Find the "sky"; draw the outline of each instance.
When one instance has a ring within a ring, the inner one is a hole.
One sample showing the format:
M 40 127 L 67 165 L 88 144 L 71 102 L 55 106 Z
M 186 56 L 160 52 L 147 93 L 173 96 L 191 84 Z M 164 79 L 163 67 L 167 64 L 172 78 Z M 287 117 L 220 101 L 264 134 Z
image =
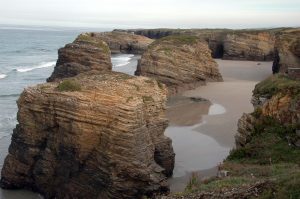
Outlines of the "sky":
M 0 0 L 0 24 L 28 25 L 51 26 L 78 27 L 117 28 L 259 28 L 282 27 L 300 27 L 300 0 L 146 0 L 45 0 Z

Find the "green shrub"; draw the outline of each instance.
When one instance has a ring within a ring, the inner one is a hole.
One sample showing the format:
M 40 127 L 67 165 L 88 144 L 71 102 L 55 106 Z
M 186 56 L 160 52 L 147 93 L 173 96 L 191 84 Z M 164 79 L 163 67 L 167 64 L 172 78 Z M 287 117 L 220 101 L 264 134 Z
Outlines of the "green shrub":
M 201 182 L 201 180 L 199 174 L 197 172 L 193 172 L 190 177 L 189 181 L 185 189 L 185 191 L 191 191 L 196 188 L 200 186 Z
M 279 92 L 285 92 L 283 93 L 290 92 L 291 92 L 296 95 L 300 93 L 300 81 L 294 80 L 284 75 L 280 74 L 276 74 L 257 84 L 255 87 L 254 92 L 253 90 L 254 95 L 262 95 L 271 96 Z
M 262 113 L 262 108 L 258 107 L 258 109 L 257 107 L 251 115 L 254 117 L 258 119 L 261 115 Z
M 81 91 L 81 85 L 77 82 L 73 80 L 65 80 L 63 81 L 58 85 L 57 90 L 61 92 L 66 92 Z

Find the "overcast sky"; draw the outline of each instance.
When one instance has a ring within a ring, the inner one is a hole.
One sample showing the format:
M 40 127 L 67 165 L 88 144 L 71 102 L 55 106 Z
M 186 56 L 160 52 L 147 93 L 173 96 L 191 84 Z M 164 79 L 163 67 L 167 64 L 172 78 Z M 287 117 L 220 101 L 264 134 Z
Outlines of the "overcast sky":
M 265 27 L 300 26 L 300 0 L 146 0 L 46 0 L 0 0 L 0 24 L 42 25 L 49 26 L 90 27 L 117 28 L 156 28 L 160 27 L 179 28 L 260 28 Z

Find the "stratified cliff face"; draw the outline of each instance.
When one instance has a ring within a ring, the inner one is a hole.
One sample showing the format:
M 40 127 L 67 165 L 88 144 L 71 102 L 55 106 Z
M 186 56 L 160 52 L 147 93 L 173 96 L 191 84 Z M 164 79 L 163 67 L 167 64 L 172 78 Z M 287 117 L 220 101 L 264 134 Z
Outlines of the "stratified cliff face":
M 295 29 L 297 30 L 290 30 L 284 31 L 277 35 L 275 47 L 276 51 L 276 54 L 273 65 L 273 71 L 276 72 L 287 73 L 289 67 L 292 68 L 300 68 L 300 29 Z
M 227 59 L 248 60 L 255 60 L 266 61 L 273 60 L 273 53 L 275 42 L 275 36 L 267 32 L 259 32 L 257 33 L 245 33 L 231 34 L 227 34 L 225 40 L 223 41 L 224 51 L 223 59 Z
M 243 147 L 248 141 L 251 136 L 254 132 L 256 126 L 260 125 L 260 122 L 264 119 L 271 119 L 275 121 L 280 125 L 300 125 L 300 81 L 295 80 L 291 79 L 287 76 L 279 74 L 281 75 L 275 75 L 257 84 L 253 93 L 253 97 L 252 102 L 256 110 L 251 114 L 244 114 L 238 123 L 238 133 L 235 138 L 236 140 L 237 147 Z M 299 147 L 300 145 L 300 136 L 299 138 Z M 293 142 L 297 143 L 298 139 Z M 273 125 L 276 126 L 275 122 Z
M 101 39 L 97 39 L 86 33 L 78 36 L 74 42 L 66 45 L 64 48 L 59 49 L 58 54 L 58 60 L 54 69 L 54 71 L 51 76 L 47 80 L 48 82 L 55 81 L 63 78 L 72 77 L 77 75 L 81 73 L 93 70 L 102 71 L 111 71 L 112 67 L 111 59 L 110 54 L 110 50 L 107 44 L 103 41 Z
M 127 32 L 133 32 L 136 34 L 145 36 L 156 39 L 171 35 L 192 35 L 197 36 L 202 39 L 207 41 L 212 52 L 212 56 L 215 58 L 219 58 L 239 60 L 247 60 L 268 61 L 273 60 L 275 39 L 274 33 L 280 30 L 241 30 L 219 29 L 139 29 L 134 30 L 127 30 Z
M 175 30 L 177 29 L 131 29 L 129 30 L 115 29 L 114 32 L 122 32 L 133 33 L 137 35 L 141 35 L 152 39 L 160 39 L 160 38 L 176 34 L 181 34 L 182 32 L 183 31 L 179 29 Z
M 164 136 L 164 131 L 168 124 L 165 114 L 166 88 L 155 81 L 145 77 L 134 77 L 114 72 L 88 72 L 62 81 L 42 84 L 25 89 L 18 101 L 18 119 L 19 123 L 13 133 L 11 145 L 2 170 L 1 187 L 6 189 L 25 188 L 32 189 L 40 193 L 46 198 L 99 198 L 103 199 L 110 198 L 140 198 L 144 195 L 151 196 L 156 193 L 167 193 L 169 189 L 165 177 L 171 175 L 174 167 L 174 154 L 170 139 Z
M 112 53 L 127 53 L 138 54 L 142 54 L 153 41 L 153 40 L 147 37 L 130 33 L 113 31 L 114 32 L 94 33 L 89 33 L 92 37 L 105 41 L 108 45 Z
M 170 94 L 178 93 L 182 90 L 192 88 L 196 85 L 203 84 L 207 81 L 221 81 L 222 79 L 216 63 L 211 56 L 211 52 L 205 42 L 201 42 L 196 36 L 179 35 L 181 36 L 171 36 L 163 38 L 154 42 L 142 56 L 137 68 L 136 75 L 146 76 L 151 77 L 164 84 L 166 84 L 169 90 Z

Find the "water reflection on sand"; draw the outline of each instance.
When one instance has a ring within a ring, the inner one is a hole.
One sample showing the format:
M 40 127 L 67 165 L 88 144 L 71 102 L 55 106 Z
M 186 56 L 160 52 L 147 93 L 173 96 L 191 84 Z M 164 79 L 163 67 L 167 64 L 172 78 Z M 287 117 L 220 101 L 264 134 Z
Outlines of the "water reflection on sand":
M 170 121 L 170 125 L 166 130 L 165 134 L 172 139 L 174 148 L 176 155 L 176 160 L 173 178 L 170 181 L 172 191 L 181 191 L 185 186 L 188 179 L 192 172 L 198 171 L 200 175 L 207 176 L 216 174 L 216 165 L 220 163 L 220 160 L 227 156 L 230 149 L 222 146 L 212 138 L 196 130 L 200 126 L 206 124 L 202 117 L 205 115 L 215 115 L 224 114 L 226 111 L 224 107 L 219 104 L 212 104 L 209 100 L 202 98 L 179 96 L 174 96 L 169 99 L 167 106 L 167 116 Z

